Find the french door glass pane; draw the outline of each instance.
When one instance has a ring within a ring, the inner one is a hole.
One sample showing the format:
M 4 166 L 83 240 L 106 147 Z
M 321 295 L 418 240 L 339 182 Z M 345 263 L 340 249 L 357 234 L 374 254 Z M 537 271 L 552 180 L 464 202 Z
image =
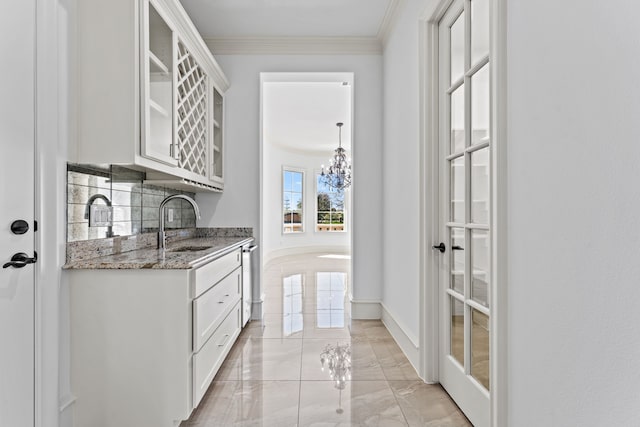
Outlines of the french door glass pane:
M 451 183 L 450 195 L 451 199 L 451 206 L 450 221 L 458 223 L 464 223 L 465 219 L 465 180 L 464 159 L 463 155 L 451 161 L 450 165 L 451 165 L 450 177 Z
M 464 228 L 452 228 L 451 231 L 450 247 L 451 279 L 450 287 L 459 293 L 464 294 L 464 279 L 465 269 L 464 240 L 465 231 Z
M 471 141 L 472 145 L 486 141 L 489 136 L 489 131 L 490 118 L 489 116 L 490 98 L 489 86 L 490 80 L 488 63 L 472 76 L 471 81 Z
M 451 302 L 451 354 L 460 364 L 464 366 L 464 304 L 458 300 L 450 296 Z
M 471 353 L 471 375 L 475 378 L 489 391 L 489 317 L 477 310 L 472 309 L 472 330 Z
M 489 233 L 485 230 L 473 230 L 471 233 L 471 263 L 472 267 L 471 284 L 471 296 L 473 300 L 489 308 L 488 281 L 489 283 Z
M 450 52 L 451 64 L 450 62 L 451 78 L 451 82 L 454 82 L 459 79 L 464 75 L 464 69 L 465 63 L 464 58 L 465 36 L 465 15 L 463 11 L 451 27 L 450 34 L 450 44 L 451 48 Z
M 471 0 L 471 56 L 472 64 L 475 64 L 489 53 L 489 0 Z
M 465 117 L 464 84 L 451 93 L 451 140 L 450 149 L 452 154 L 463 151 L 465 147 Z
M 471 222 L 478 224 L 488 224 L 489 218 L 489 147 L 473 152 L 471 155 L 471 210 Z

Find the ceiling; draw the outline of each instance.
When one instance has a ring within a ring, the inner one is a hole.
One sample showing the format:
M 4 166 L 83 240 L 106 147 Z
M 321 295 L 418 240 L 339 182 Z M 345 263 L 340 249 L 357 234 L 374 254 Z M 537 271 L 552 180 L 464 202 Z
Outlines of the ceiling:
M 181 0 L 182 4 L 204 38 L 247 37 L 379 37 L 397 0 Z
M 351 86 L 335 82 L 317 82 L 313 83 L 295 82 L 272 82 L 263 84 L 263 136 L 266 144 L 272 144 L 291 151 L 308 152 L 315 154 L 325 154 L 329 157 L 338 144 L 338 133 L 337 122 L 343 122 L 342 135 L 342 146 L 350 152 L 351 140 Z

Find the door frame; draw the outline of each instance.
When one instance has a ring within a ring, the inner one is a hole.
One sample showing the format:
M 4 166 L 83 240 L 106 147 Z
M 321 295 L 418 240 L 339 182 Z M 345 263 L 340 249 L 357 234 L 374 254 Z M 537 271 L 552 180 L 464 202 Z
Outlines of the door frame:
M 73 56 L 69 46 L 63 45 L 69 41 L 68 25 L 75 11 L 55 0 L 34 0 L 36 9 L 36 28 L 34 52 L 35 56 L 35 159 L 35 206 L 34 219 L 38 221 L 38 230 L 35 239 L 35 249 L 40 258 L 35 265 L 35 299 L 34 303 L 35 329 L 35 402 L 34 411 L 36 427 L 56 425 L 65 411 L 76 399 L 68 394 L 69 383 L 68 372 L 60 363 L 60 352 L 67 353 L 60 345 L 62 326 L 60 320 L 61 309 L 67 306 L 60 303 L 62 292 L 61 267 L 64 263 L 66 254 L 59 249 L 65 245 L 66 204 L 61 197 L 65 197 L 67 152 L 68 144 L 65 137 L 69 137 L 70 113 L 65 102 L 69 102 L 66 81 Z M 60 55 L 71 54 L 71 59 Z
M 346 82 L 350 83 L 350 98 L 351 108 L 349 120 L 351 121 L 351 160 L 356 159 L 355 102 L 355 72 L 349 71 L 328 71 L 296 71 L 294 72 L 260 72 L 259 107 L 259 175 L 260 179 L 259 200 L 260 229 L 259 234 L 259 261 L 260 281 L 258 289 L 254 288 L 253 299 L 252 320 L 262 320 L 264 313 L 265 285 L 263 281 L 267 254 L 264 247 L 267 224 L 264 223 L 264 170 L 265 144 L 263 132 L 264 124 L 264 83 L 287 83 L 296 82 L 307 83 L 322 82 L 337 83 Z M 352 178 L 351 191 L 347 205 L 351 212 L 346 218 L 347 231 L 349 235 L 349 245 L 351 257 L 349 264 L 351 279 L 348 283 L 348 292 L 353 307 L 353 301 L 352 295 L 355 285 L 354 264 L 355 234 L 353 230 L 353 222 L 355 206 L 353 195 L 356 179 Z M 352 166 L 352 177 L 355 177 L 356 166 Z M 312 173 L 315 181 L 315 168 L 308 173 Z M 289 254 L 286 248 L 281 254 Z M 300 253 L 299 249 L 290 253 Z M 304 209 L 310 209 L 305 204 Z M 304 168 L 298 169 L 304 172 Z M 303 212 L 304 217 L 308 216 Z M 309 174 L 305 172 L 305 177 Z
M 454 0 L 431 0 L 419 18 L 419 95 L 420 127 L 420 261 L 420 332 L 420 369 L 426 382 L 435 383 L 439 381 L 440 322 L 439 303 L 440 299 L 439 272 L 440 255 L 431 249 L 431 245 L 440 240 L 439 139 L 439 59 L 439 22 Z M 507 220 L 507 92 L 506 43 L 507 25 L 506 0 L 489 0 L 491 12 L 491 115 L 492 137 L 490 189 L 491 199 L 490 239 L 491 243 L 491 257 L 490 304 L 492 312 L 490 318 L 490 400 L 491 426 L 496 427 L 506 426 L 508 419 L 508 369 L 507 326 L 508 312 L 507 299 L 508 295 Z

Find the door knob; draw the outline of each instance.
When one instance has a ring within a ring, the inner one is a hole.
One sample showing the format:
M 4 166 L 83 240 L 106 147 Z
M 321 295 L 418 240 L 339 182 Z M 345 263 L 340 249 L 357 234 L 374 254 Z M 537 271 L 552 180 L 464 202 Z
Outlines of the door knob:
M 17 220 L 13 221 L 10 228 L 13 234 L 20 235 L 25 234 L 29 229 L 29 225 L 26 221 L 22 220 Z
M 441 243 L 438 244 L 440 245 L 436 245 L 432 246 L 433 249 L 438 250 L 442 253 L 444 253 L 446 249 L 445 244 L 441 242 Z
M 28 257 L 27 253 L 17 253 L 12 256 L 11 260 L 3 265 L 3 269 L 9 267 L 20 268 L 24 267 L 29 264 L 33 264 L 37 262 L 37 253 L 34 253 L 34 258 Z

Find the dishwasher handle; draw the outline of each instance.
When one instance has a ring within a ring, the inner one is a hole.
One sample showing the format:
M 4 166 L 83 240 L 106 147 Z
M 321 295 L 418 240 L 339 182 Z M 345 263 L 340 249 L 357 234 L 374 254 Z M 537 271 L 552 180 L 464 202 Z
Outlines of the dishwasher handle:
M 253 245 L 248 247 L 243 247 L 243 253 L 249 253 L 255 251 L 258 247 L 257 245 Z

